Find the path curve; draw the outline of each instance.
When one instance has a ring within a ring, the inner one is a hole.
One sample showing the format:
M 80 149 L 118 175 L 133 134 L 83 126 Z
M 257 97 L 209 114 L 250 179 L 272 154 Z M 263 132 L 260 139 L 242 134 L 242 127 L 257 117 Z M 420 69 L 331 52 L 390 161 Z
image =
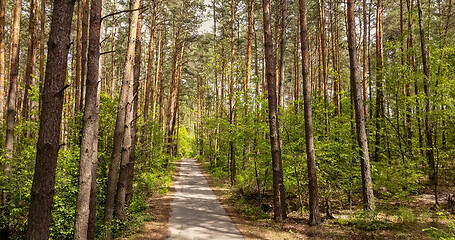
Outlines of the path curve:
M 174 183 L 175 191 L 172 202 L 169 223 L 170 236 L 166 239 L 180 240 L 201 239 L 217 240 L 230 239 L 244 239 L 240 232 L 236 229 L 235 225 L 221 206 L 215 195 L 201 171 L 199 166 L 195 159 L 183 159 L 180 163 L 179 175 Z

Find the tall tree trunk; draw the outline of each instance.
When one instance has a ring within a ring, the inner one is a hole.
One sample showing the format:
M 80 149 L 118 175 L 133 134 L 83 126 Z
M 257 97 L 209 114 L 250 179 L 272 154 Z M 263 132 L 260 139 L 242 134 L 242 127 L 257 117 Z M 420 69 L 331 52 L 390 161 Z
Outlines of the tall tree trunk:
M 335 108 L 335 116 L 337 116 L 341 114 L 341 106 L 340 90 L 341 92 L 340 85 L 340 79 L 339 75 L 340 75 L 338 67 L 338 59 L 337 61 L 338 56 L 337 45 L 337 37 L 336 28 L 337 30 L 336 21 L 336 17 L 333 4 L 334 0 L 330 0 L 329 2 L 330 14 L 330 31 L 331 37 L 332 59 L 332 75 L 334 91 L 334 96 L 333 96 Z
M 356 45 L 355 22 L 355 17 L 354 13 L 355 5 L 354 0 L 348 0 L 347 5 L 347 19 L 348 43 L 350 63 L 350 72 L 351 92 L 353 100 L 355 113 L 356 132 L 359 149 L 359 153 L 361 161 L 362 186 L 364 209 L 367 210 L 374 210 L 375 208 L 372 184 L 368 147 L 368 137 L 366 131 L 365 125 L 362 92 L 362 86 L 360 80 L 360 73 L 357 55 Z
M 87 239 L 91 240 L 95 240 L 96 236 L 96 199 L 97 193 L 96 189 L 97 181 L 96 182 L 97 176 L 97 164 L 92 167 L 92 175 L 91 186 L 90 197 L 89 210 L 90 208 L 89 216 L 87 234 Z M 103 52 L 102 45 L 100 45 L 99 50 L 100 54 L 99 58 L 99 62 L 98 75 L 99 82 L 102 82 L 102 77 L 101 73 L 106 72 L 104 68 L 105 64 L 103 64 L 105 57 L 100 52 Z M 105 38 L 105 33 L 104 24 L 101 20 L 100 29 L 100 40 Z M 103 87 L 99 85 L 97 96 L 99 96 Z M 91 60 L 90 49 L 89 45 L 89 55 L 88 57 L 89 65 Z M 103 16 L 104 12 L 103 7 L 101 10 L 100 16 Z M 100 0 L 102 7 L 104 4 L 104 0 Z M 88 82 L 88 87 L 91 87 Z M 104 77 L 107 78 L 106 74 Z M 97 99 L 97 100 L 99 104 L 99 100 Z
M 164 64 L 163 63 L 164 51 L 165 45 L 163 45 L 161 50 L 160 53 L 160 58 L 162 59 L 158 67 L 157 76 L 159 80 L 159 121 L 163 128 L 163 134 L 164 132 L 164 121 L 165 116 L 164 101 L 164 85 L 163 68 Z M 165 29 L 163 29 L 164 33 L 163 39 L 166 39 L 166 33 L 167 33 Z
M 25 88 L 23 100 L 22 105 L 22 116 L 25 120 L 27 118 L 30 110 L 31 104 L 29 97 L 29 92 L 31 89 L 31 85 L 34 84 L 34 79 L 32 75 L 34 72 L 35 67 L 37 50 L 38 36 L 39 7 L 39 0 L 31 0 L 30 12 L 29 25 L 29 32 L 27 62 L 26 70 L 25 75 Z
M 297 20 L 297 24 L 296 33 L 294 44 L 294 79 L 294 99 L 292 100 L 296 101 L 299 100 L 299 91 L 300 93 L 299 86 L 299 60 L 299 54 L 300 34 L 300 20 Z M 298 113 L 299 107 L 300 106 L 296 105 L 296 113 Z
M 435 204 L 438 204 L 437 191 L 437 180 L 435 160 L 434 154 L 433 139 L 433 127 L 431 118 L 431 114 L 432 108 L 431 109 L 430 77 L 430 73 L 429 68 L 427 64 L 427 55 L 426 50 L 425 37 L 423 23 L 422 9 L 420 0 L 417 0 L 418 13 L 419 29 L 420 35 L 422 64 L 425 77 L 424 78 L 424 91 L 426 96 L 425 103 L 425 132 L 427 143 L 427 158 L 428 164 L 430 168 L 429 176 L 430 184 L 434 186 Z
M 117 177 L 119 169 L 119 164 L 122 152 L 122 138 L 125 132 L 125 127 L 128 123 L 126 119 L 127 106 L 131 103 L 130 94 L 130 88 L 132 88 L 133 80 L 133 71 L 135 47 L 139 11 L 132 11 L 130 15 L 128 46 L 126 57 L 124 76 L 122 82 L 116 124 L 111 162 L 109 169 L 107 191 L 105 208 L 104 223 L 110 227 L 110 224 L 113 218 L 114 210 L 114 203 L 116 195 Z M 139 8 L 139 0 L 132 0 L 131 9 L 135 9 Z M 105 239 L 112 239 L 111 231 L 108 228 Z M 124 144 L 126 149 L 127 144 Z
M 160 122 L 162 121 L 160 115 L 161 117 L 160 106 L 162 105 L 158 105 L 159 102 L 161 98 L 161 84 L 162 78 L 160 78 L 162 62 L 163 62 L 163 50 L 164 46 L 162 45 L 163 37 L 164 39 L 163 34 L 164 30 L 161 29 L 159 32 L 159 38 L 157 56 L 155 78 L 155 92 L 153 102 L 153 108 L 152 121 L 155 121 L 157 112 L 159 113 L 159 118 L 158 118 Z M 163 90 L 164 92 L 164 87 Z
M 363 47 L 362 49 L 363 53 L 362 57 L 363 61 L 362 78 L 363 92 L 364 110 L 365 118 L 365 122 L 367 122 L 368 116 L 368 89 L 367 78 L 368 64 L 367 59 L 368 47 L 369 43 L 367 40 L 368 30 L 369 23 L 368 25 L 367 18 L 367 0 L 363 0 L 362 3 L 363 3 L 363 7 L 362 11 L 363 15 L 363 39 L 362 43 Z
M 15 0 L 14 2 L 11 31 L 11 38 L 10 61 L 9 84 L 9 88 L 7 100 L 6 131 L 5 144 L 6 162 L 3 170 L 5 175 L 8 177 L 12 170 L 12 161 L 14 149 L 14 132 L 17 109 L 16 97 L 18 79 L 19 67 L 20 30 L 21 29 L 20 22 L 21 24 L 22 4 L 22 0 Z
M 112 49 L 111 62 L 112 74 L 111 85 L 111 89 L 110 94 L 111 92 L 111 97 L 114 98 L 114 94 L 116 89 L 117 83 L 117 78 L 116 59 L 116 34 L 117 20 L 117 16 L 113 16 L 112 25 L 112 34 L 111 32 L 112 38 Z M 113 12 L 115 13 L 117 10 L 117 0 L 114 0 L 113 5 Z
M 44 65 L 45 61 L 45 31 L 46 15 L 45 17 L 46 9 L 46 0 L 41 0 L 40 22 L 40 53 L 39 74 L 39 89 L 40 97 L 38 109 L 41 111 L 41 105 L 42 101 L 41 100 L 42 92 L 42 88 L 44 81 L 45 73 L 45 69 Z
M 255 0 L 248 0 L 249 5 L 248 9 L 248 33 L 247 40 L 246 59 L 247 57 L 246 64 L 246 76 L 244 89 L 245 93 L 245 98 L 246 112 L 248 112 L 250 83 L 251 75 L 251 56 L 252 40 L 253 34 L 254 16 L 254 12 Z
M 315 152 L 313 138 L 312 113 L 311 100 L 311 94 L 310 87 L 311 85 L 309 71 L 309 49 L 308 34 L 306 10 L 306 0 L 299 0 L 300 35 L 302 58 L 303 91 L 304 103 L 305 133 L 306 146 L 309 187 L 309 210 L 310 214 L 309 221 L 310 226 L 316 225 L 320 223 L 319 211 L 318 190 L 315 157 Z
M 410 123 L 411 125 L 411 105 L 409 100 L 411 95 L 411 87 L 407 80 L 405 81 L 404 88 L 403 93 L 404 91 L 406 108 L 405 118 L 403 119 L 403 123 L 406 149 L 409 154 L 412 154 L 412 133 Z M 405 36 L 403 28 L 404 28 L 403 11 L 403 0 L 400 0 L 400 27 L 402 38 L 402 47 L 403 51 L 402 55 L 402 65 L 406 65 L 406 60 L 407 58 L 404 45 L 405 45 Z M 408 18 L 408 32 L 412 35 L 410 24 L 410 20 Z M 406 40 L 407 50 L 409 50 L 409 36 Z M 405 2 L 410 8 L 408 4 L 409 0 Z M 410 66 L 409 60 L 408 65 Z
M 325 19 L 325 7 L 324 0 L 319 0 L 318 2 L 319 32 L 319 36 L 321 45 L 320 46 L 321 50 L 322 66 L 322 76 L 323 88 L 324 104 L 325 110 L 324 114 L 325 118 L 325 129 L 327 135 L 330 131 L 329 120 L 329 114 L 328 107 L 329 109 L 328 88 L 328 75 L 327 70 L 328 64 L 326 42 Z
M 81 68 L 82 64 L 82 29 L 83 15 L 83 11 L 84 1 L 88 1 L 86 0 L 80 0 L 79 2 L 78 0 L 77 17 L 77 25 L 76 32 L 77 30 L 76 43 L 76 70 L 75 91 L 75 97 L 74 95 L 75 103 L 75 113 L 76 113 L 80 112 L 81 108 L 80 101 L 81 89 L 80 85 L 81 85 L 82 72 Z
M 169 93 L 168 108 L 167 117 L 166 130 L 167 152 L 173 157 L 172 148 L 174 141 L 174 129 L 175 123 L 176 107 L 178 96 L 178 70 L 179 54 L 179 50 L 181 46 L 180 39 L 180 35 L 181 29 L 178 29 L 174 40 L 174 45 L 173 62 L 171 82 L 169 86 Z M 183 5 L 182 8 L 183 10 Z
M 5 16 L 6 0 L 0 0 L 0 102 L 4 103 L 5 97 L 6 80 L 5 75 L 6 74 L 5 67 L 5 41 L 6 37 L 5 30 Z M 6 105 L 1 104 L 0 109 L 0 119 L 3 120 L 4 116 L 4 110 Z
M 235 4 L 235 0 L 231 0 L 231 51 L 230 74 L 230 83 L 229 106 L 229 122 L 232 126 L 234 123 L 234 85 L 235 73 L 234 69 L 235 59 L 235 9 L 236 11 Z M 230 177 L 231 185 L 235 184 L 236 172 L 235 150 L 233 141 L 232 140 L 229 142 L 230 152 Z
M 286 45 L 287 37 L 286 33 L 287 23 L 288 0 L 281 0 L 281 24 L 280 39 L 281 41 L 279 46 L 280 48 L 280 55 L 279 70 L 278 75 L 279 73 L 278 88 L 278 105 L 283 107 L 284 109 L 284 88 L 283 86 L 285 81 L 286 63 Z
M 6 125 L 5 148 L 5 153 L 6 161 L 2 165 L 4 177 L 5 175 L 8 180 L 12 172 L 12 162 L 14 151 L 14 137 L 15 123 L 17 111 L 16 94 L 17 96 L 17 86 L 19 67 L 20 30 L 21 12 L 22 3 L 21 0 L 16 0 L 14 1 L 11 31 L 10 65 L 9 80 L 9 88 L 6 106 Z M 1 207 L 7 204 L 9 197 L 7 190 L 2 190 Z M 0 229 L 0 236 L 9 239 L 9 225 L 3 225 L 6 228 Z M 9 212 L 2 209 L 1 213 L 8 218 Z
M 142 41 L 142 15 L 139 16 L 138 24 L 136 40 L 135 55 L 134 69 L 133 98 L 133 111 L 132 134 L 132 146 L 129 158 L 129 163 L 127 171 L 126 192 L 126 201 L 127 203 L 131 202 L 133 195 L 134 168 L 135 164 L 136 154 L 135 154 L 137 139 L 137 130 L 138 108 L 139 103 L 138 98 L 138 92 L 140 83 L 141 65 Z
M 276 73 L 274 64 L 273 45 L 270 20 L 270 0 L 263 0 L 264 47 L 265 48 L 266 70 L 266 76 L 268 89 L 269 121 L 271 149 L 273 172 L 274 205 L 274 218 L 277 222 L 286 219 L 286 207 L 282 165 L 280 141 L 279 137 L 277 100 L 276 83 Z
M 40 113 L 40 123 L 39 136 L 37 144 L 36 164 L 31 192 L 31 197 L 28 218 L 27 239 L 42 240 L 48 240 L 51 211 L 53 200 L 56 170 L 59 146 L 60 132 L 65 85 L 65 79 L 67 68 L 68 49 L 71 43 L 70 37 L 72 18 L 74 6 L 74 1 L 70 0 L 54 0 L 51 26 L 48 44 L 48 54 L 42 100 L 42 110 Z
M 76 214 L 74 239 L 84 240 L 88 238 L 89 221 L 90 211 L 96 211 L 90 208 L 90 201 L 93 196 L 91 196 L 92 192 L 97 192 L 91 188 L 97 185 L 92 183 L 96 180 L 96 171 L 97 165 L 99 121 L 100 99 L 100 45 L 101 23 L 102 0 L 91 0 L 90 23 L 90 32 L 88 57 L 87 74 L 86 107 L 84 115 L 80 156 L 80 165 L 79 176 L 78 195 L 76 205 Z
M 375 113 L 376 131 L 375 143 L 374 160 L 377 163 L 380 159 L 380 150 L 381 140 L 383 137 L 383 122 L 385 106 L 384 107 L 384 102 L 383 69 L 383 9 L 383 5 L 382 0 L 377 0 L 376 25 L 376 109 Z
M 88 35 L 88 28 L 89 6 L 89 0 L 82 0 L 83 5 L 82 14 L 82 36 L 81 34 L 82 39 L 82 43 L 81 68 L 81 82 L 80 89 L 81 87 L 80 106 L 81 110 L 79 111 L 84 112 L 85 106 L 84 107 L 85 101 L 86 89 L 87 67 L 87 57 Z
M 156 19 L 158 7 L 157 1 L 154 1 L 154 10 L 152 18 L 152 23 L 150 35 L 150 39 L 148 57 L 148 62 L 146 76 L 146 81 L 144 99 L 144 104 L 143 115 L 144 123 L 142 131 L 142 135 L 141 144 L 143 149 L 142 152 L 142 166 L 144 167 L 146 163 L 146 144 L 148 128 L 148 123 L 150 99 L 150 93 L 152 89 L 152 85 L 153 85 L 153 98 L 152 96 L 153 101 L 152 108 L 153 108 L 152 113 L 154 114 L 155 112 L 156 96 L 158 92 L 156 90 L 156 84 L 153 84 L 152 83 L 153 57 L 154 55 L 154 39 L 156 27 Z M 140 54 L 139 57 L 138 61 L 140 61 Z M 135 67 L 138 63 L 136 61 Z M 157 68 L 155 71 L 159 70 Z M 156 77 L 155 80 L 156 83 Z

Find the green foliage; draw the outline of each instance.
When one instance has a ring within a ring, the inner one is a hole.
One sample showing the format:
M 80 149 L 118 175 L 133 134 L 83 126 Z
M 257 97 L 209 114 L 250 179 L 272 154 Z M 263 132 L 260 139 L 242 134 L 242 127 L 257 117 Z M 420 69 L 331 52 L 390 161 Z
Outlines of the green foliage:
M 186 158 L 190 158 L 195 156 L 195 152 L 192 148 L 192 144 L 191 143 L 195 141 L 194 136 L 195 135 L 190 135 L 186 129 L 185 126 L 181 126 L 178 130 L 178 154 L 183 157 Z
M 413 223 L 417 221 L 416 215 L 415 214 L 412 208 L 401 206 L 398 209 L 398 218 L 401 222 L 408 223 Z
M 359 211 L 350 216 L 349 223 L 359 229 L 366 231 L 375 231 L 380 230 L 387 229 L 391 227 L 391 224 L 385 221 L 378 220 L 377 216 L 379 212 L 365 211 Z
M 427 232 L 428 232 L 430 236 L 434 239 L 443 240 L 454 240 L 455 238 L 455 217 L 451 214 L 447 212 L 445 212 L 439 211 L 437 214 L 444 223 L 445 221 L 445 228 L 440 228 L 433 226 L 429 228 L 422 229 L 422 231 Z

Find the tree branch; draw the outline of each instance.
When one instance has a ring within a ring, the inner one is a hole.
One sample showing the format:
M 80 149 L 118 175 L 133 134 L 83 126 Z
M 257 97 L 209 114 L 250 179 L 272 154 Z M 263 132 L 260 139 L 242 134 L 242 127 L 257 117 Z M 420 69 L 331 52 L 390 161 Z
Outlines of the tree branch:
M 125 10 L 109 14 L 102 17 L 101 20 L 102 21 L 106 18 L 117 15 L 123 13 L 131 12 L 140 10 L 144 9 L 144 11 L 147 10 L 147 7 L 142 7 L 140 8 L 128 10 Z

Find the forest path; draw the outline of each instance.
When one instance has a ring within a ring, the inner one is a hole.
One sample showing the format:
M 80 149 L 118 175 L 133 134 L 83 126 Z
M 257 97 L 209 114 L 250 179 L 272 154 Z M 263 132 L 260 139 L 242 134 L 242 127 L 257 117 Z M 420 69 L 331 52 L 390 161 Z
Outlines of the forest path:
M 226 239 L 243 239 L 242 235 L 236 228 L 234 224 L 220 204 L 201 171 L 200 167 L 195 159 L 182 159 L 179 165 L 180 168 L 178 177 L 174 183 L 175 191 L 173 197 L 169 222 L 170 237 L 166 239 L 182 240 L 197 239 L 215 239 L 219 240 Z

